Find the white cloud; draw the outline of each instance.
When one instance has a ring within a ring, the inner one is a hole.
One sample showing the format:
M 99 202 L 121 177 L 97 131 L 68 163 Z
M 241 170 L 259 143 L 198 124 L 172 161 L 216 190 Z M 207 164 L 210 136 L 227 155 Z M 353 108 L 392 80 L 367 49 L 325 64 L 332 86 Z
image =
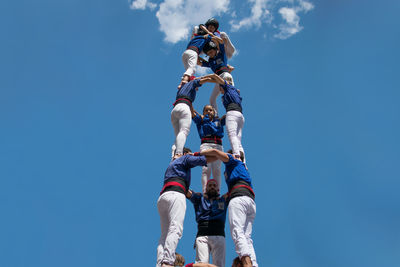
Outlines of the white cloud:
M 267 8 L 267 6 L 268 0 L 248 0 L 252 6 L 251 11 L 251 16 L 249 17 L 243 18 L 237 22 L 233 21 L 231 21 L 232 29 L 233 31 L 237 31 L 242 28 L 249 28 L 253 26 L 258 27 L 260 27 L 263 21 L 263 20 L 267 19 L 270 12 Z
M 149 2 L 151 1 L 143 0 L 135 0 L 131 3 L 130 8 L 135 10 L 137 9 L 142 10 L 146 10 L 144 9 L 148 8 L 152 10 L 156 8 L 157 6 L 156 4 Z
M 283 22 L 279 26 L 279 32 L 273 36 L 280 39 L 286 39 L 299 32 L 304 28 L 300 24 L 300 18 L 298 13 L 303 12 L 307 12 L 313 9 L 315 7 L 311 3 L 303 0 L 299 0 L 299 4 L 291 8 L 287 7 L 283 7 L 279 9 L 279 14 L 281 15 Z
M 131 9 L 144 10 L 147 8 L 152 9 L 158 8 L 156 15 L 160 24 L 160 31 L 165 34 L 164 41 L 172 43 L 176 43 L 183 40 L 188 40 L 190 34 L 193 26 L 204 22 L 211 17 L 217 17 L 223 15 L 230 19 L 231 29 L 229 30 L 235 31 L 253 29 L 258 29 L 262 27 L 264 36 L 269 35 L 271 30 L 273 37 L 281 39 L 285 39 L 301 31 L 303 28 L 300 24 L 300 13 L 306 13 L 314 8 L 313 4 L 307 0 L 246 0 L 245 9 L 230 10 L 231 0 L 162 0 L 158 6 L 147 0 L 134 0 L 131 4 Z M 241 11 L 251 13 L 246 17 L 240 15 Z M 222 27 L 222 30 L 227 30 L 227 27 Z
M 165 41 L 174 43 L 188 38 L 191 31 L 191 27 L 205 22 L 208 18 L 227 12 L 230 0 L 204 0 L 200 1 L 196 0 L 166 0 L 160 4 L 159 9 L 156 14 L 157 17 L 160 23 L 160 30 L 165 33 Z
M 280 13 L 285 23 L 283 23 L 279 26 L 280 32 L 277 34 L 275 34 L 275 37 L 282 39 L 286 39 L 291 36 L 299 32 L 303 28 L 299 25 L 300 19 L 295 10 L 292 8 L 282 7 L 284 8 L 279 9 L 279 13 Z

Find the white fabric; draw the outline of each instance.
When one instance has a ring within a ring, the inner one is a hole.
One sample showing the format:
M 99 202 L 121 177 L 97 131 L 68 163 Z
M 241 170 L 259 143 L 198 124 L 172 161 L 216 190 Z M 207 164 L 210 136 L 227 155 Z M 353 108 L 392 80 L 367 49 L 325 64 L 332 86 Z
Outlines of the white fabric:
M 184 103 L 178 103 L 171 112 L 171 122 L 174 129 L 175 136 L 176 136 L 174 144 L 172 147 L 172 158 L 176 152 L 176 154 L 183 154 L 183 149 L 186 142 L 187 137 L 189 134 L 192 120 L 190 107 Z
M 188 75 L 189 77 L 193 75 L 194 75 L 196 69 L 198 57 L 198 55 L 194 50 L 188 49 L 184 51 L 184 52 L 182 55 L 182 59 L 184 67 L 186 71 L 185 71 L 184 75 Z
M 202 173 L 201 180 L 203 192 L 203 194 L 206 190 L 206 185 L 208 180 L 211 179 L 211 175 L 212 173 L 212 178 L 216 180 L 218 184 L 218 189 L 220 189 L 221 183 L 221 166 L 222 162 L 219 160 L 217 160 L 211 163 L 207 163 L 207 166 L 203 166 L 202 169 Z M 209 149 L 216 149 L 222 151 L 223 151 L 223 146 L 218 144 L 210 143 L 202 143 L 200 147 L 200 151 L 203 151 Z
M 220 32 L 220 35 L 221 37 L 224 41 L 224 46 L 226 55 L 229 60 L 232 57 L 236 50 L 234 46 L 230 40 L 229 36 L 224 32 Z
M 253 246 L 253 242 L 251 238 L 252 228 L 256 213 L 256 206 L 254 200 L 247 196 L 242 196 L 238 197 L 234 197 L 229 203 L 228 208 L 228 216 L 230 227 L 231 235 L 235 245 L 235 249 L 240 258 L 244 256 L 250 256 L 252 263 L 253 267 L 257 267 L 258 265 L 256 259 L 255 251 Z
M 241 143 L 242 134 L 242 130 L 244 123 L 244 117 L 242 113 L 238 111 L 228 111 L 226 114 L 226 129 L 231 146 L 234 155 L 240 155 L 241 150 L 244 154 L 244 150 Z
M 160 217 L 161 233 L 157 249 L 157 263 L 156 267 L 160 267 L 164 263 L 171 265 L 174 265 L 175 259 L 175 251 L 179 241 L 182 236 L 183 230 L 183 226 L 186 209 L 186 199 L 184 194 L 174 191 L 169 191 L 162 194 L 159 198 L 157 202 L 157 206 Z
M 220 93 L 220 85 L 217 83 L 216 83 L 210 97 L 210 105 L 216 110 L 216 114 L 218 114 L 218 111 L 217 98 Z M 234 84 L 234 83 L 232 75 L 228 72 L 223 72 L 218 76 L 225 80 L 231 80 L 233 86 Z
M 196 263 L 209 263 L 209 257 L 211 252 L 212 260 L 213 264 L 219 267 L 225 267 L 225 236 L 202 236 L 196 238 L 195 244 L 196 250 Z

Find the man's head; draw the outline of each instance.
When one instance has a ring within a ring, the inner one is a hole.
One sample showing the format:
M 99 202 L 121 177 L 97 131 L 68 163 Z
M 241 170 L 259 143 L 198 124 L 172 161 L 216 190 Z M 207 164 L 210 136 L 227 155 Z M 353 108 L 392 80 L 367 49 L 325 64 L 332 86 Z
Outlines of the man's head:
M 213 33 L 218 30 L 219 24 L 219 22 L 214 18 L 210 18 L 205 24 L 207 29 L 211 32 Z
M 203 48 L 203 52 L 207 54 L 210 58 L 214 58 L 217 54 L 217 43 L 216 45 L 213 41 L 209 41 L 209 42 L 205 44 Z
M 184 147 L 183 150 L 183 155 L 190 153 L 192 153 L 191 149 L 187 147 Z
M 186 147 L 184 147 L 183 150 L 183 154 L 175 154 L 173 157 L 172 161 L 176 160 L 177 159 L 186 154 L 192 153 L 191 149 Z
M 178 253 L 175 253 L 176 258 L 174 264 L 174 266 L 184 266 L 185 264 L 185 260 L 183 256 Z
M 215 109 L 210 105 L 205 105 L 203 109 L 203 114 L 204 116 L 208 115 L 210 119 L 213 119 L 215 115 Z
M 209 179 L 206 185 L 206 193 L 209 198 L 215 198 L 219 196 L 219 192 L 218 185 L 217 181 L 214 179 Z
M 233 260 L 232 267 L 243 267 L 242 263 L 239 257 L 237 257 Z
M 244 161 L 244 155 L 243 151 L 240 151 L 240 156 L 236 155 L 235 154 L 235 158 L 241 160 L 243 163 Z M 231 149 L 226 152 L 233 155 L 233 153 L 232 149 Z

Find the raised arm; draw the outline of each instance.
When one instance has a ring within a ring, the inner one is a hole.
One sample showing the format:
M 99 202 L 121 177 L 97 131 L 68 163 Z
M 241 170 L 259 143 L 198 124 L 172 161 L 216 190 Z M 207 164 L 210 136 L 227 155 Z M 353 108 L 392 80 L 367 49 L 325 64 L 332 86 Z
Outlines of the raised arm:
M 200 28 L 206 32 L 206 33 L 212 37 L 212 41 L 216 42 L 217 43 L 222 44 L 224 42 L 222 38 L 216 36 L 207 29 L 204 25 L 200 25 Z
M 227 153 L 221 151 L 216 149 L 208 149 L 210 150 L 205 150 L 200 152 L 200 155 L 203 155 L 207 157 L 214 157 L 224 162 L 228 162 L 229 161 L 229 157 Z
M 225 84 L 225 81 L 220 77 L 214 73 L 215 74 L 211 74 L 200 77 L 197 79 L 200 79 L 200 84 L 203 84 L 207 82 L 213 83 L 217 83 L 222 85 Z

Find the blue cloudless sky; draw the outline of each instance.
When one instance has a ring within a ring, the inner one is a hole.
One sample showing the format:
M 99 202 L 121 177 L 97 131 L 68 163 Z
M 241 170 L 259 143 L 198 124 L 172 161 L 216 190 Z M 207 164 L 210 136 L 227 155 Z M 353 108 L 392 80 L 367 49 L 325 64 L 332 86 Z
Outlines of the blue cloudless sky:
M 0 267 L 56 267 L 154 266 L 160 229 L 156 204 L 164 173 L 170 159 L 170 148 L 174 138 L 170 118 L 170 112 L 183 67 L 180 59 L 187 42 L 166 43 L 154 11 L 130 10 L 128 1 L 76 1 L 21 1 L 0 2 L 1 43 L 0 47 Z M 315 9 L 301 16 L 302 31 L 285 40 L 276 39 L 265 27 L 229 32 L 229 20 L 221 16 L 221 27 L 227 30 L 239 53 L 229 63 L 236 67 L 233 76 L 243 98 L 245 122 L 243 140 L 249 169 L 255 185 L 257 209 L 253 237 L 260 267 L 394 267 L 400 265 L 400 104 L 399 60 L 400 34 L 398 17 L 400 2 L 392 0 L 374 1 L 314 1 Z M 188 201 L 183 237 L 177 249 L 191 262 L 195 260 L 193 246 L 196 230 L 192 205 Z M 213 86 L 204 85 L 199 89 L 194 108 L 200 110 L 207 102 Z M 227 225 L 227 267 L 236 255 Z M 186 144 L 197 151 L 200 144 L 196 130 L 193 126 Z M 200 169 L 193 170 L 192 189 L 200 191 Z M 229 142 L 225 137 L 224 148 L 229 149 Z

